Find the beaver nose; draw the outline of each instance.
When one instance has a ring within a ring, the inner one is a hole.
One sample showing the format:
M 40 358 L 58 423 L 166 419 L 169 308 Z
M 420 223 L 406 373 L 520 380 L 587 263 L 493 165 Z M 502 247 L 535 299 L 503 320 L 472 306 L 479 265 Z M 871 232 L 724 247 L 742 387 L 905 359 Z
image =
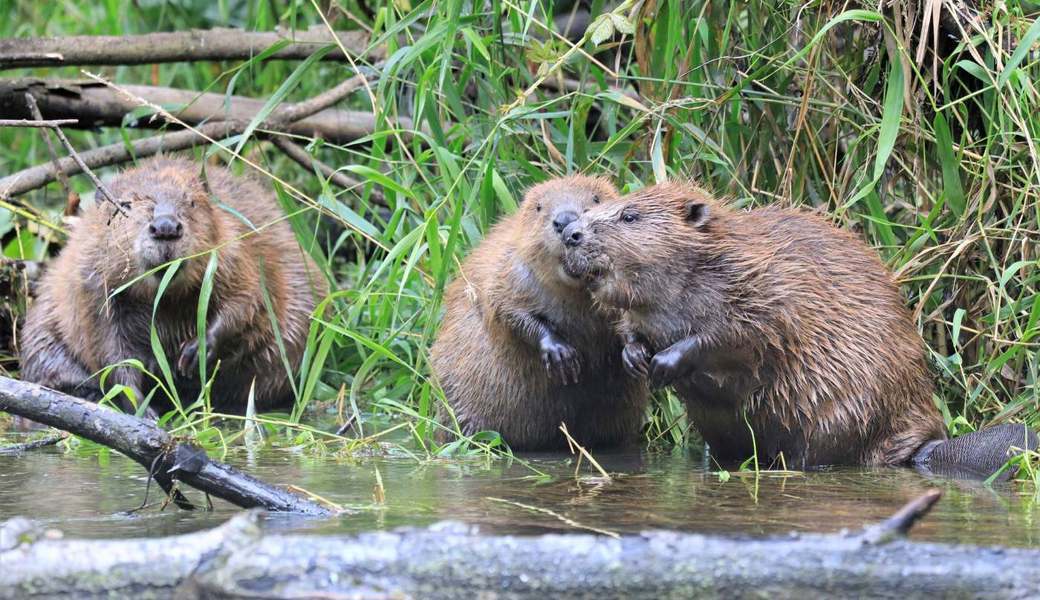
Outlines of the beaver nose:
M 573 222 L 567 226 L 562 233 L 562 236 L 564 244 L 569 247 L 575 247 L 581 244 L 584 235 L 579 222 Z
M 553 227 L 558 234 L 562 233 L 567 226 L 578 219 L 578 215 L 572 211 L 564 211 L 555 216 L 553 223 Z
M 175 240 L 181 237 L 183 230 L 182 224 L 177 219 L 172 216 L 166 215 L 157 216 L 149 225 L 149 232 L 153 239 L 160 240 Z

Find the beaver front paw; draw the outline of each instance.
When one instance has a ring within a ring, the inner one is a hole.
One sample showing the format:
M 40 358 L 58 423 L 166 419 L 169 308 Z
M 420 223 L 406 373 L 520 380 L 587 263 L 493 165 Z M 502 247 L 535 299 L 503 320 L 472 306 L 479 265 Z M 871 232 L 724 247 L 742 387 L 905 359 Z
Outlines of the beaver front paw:
M 198 339 L 189 339 L 182 344 L 180 354 L 176 366 L 178 373 L 186 377 L 191 377 L 198 364 Z M 215 345 L 213 340 L 207 339 L 207 368 L 209 371 L 215 362 Z
M 640 342 L 630 342 L 625 344 L 622 355 L 623 366 L 630 377 L 642 379 L 648 377 L 650 361 L 650 352 L 648 347 L 644 344 Z
M 581 368 L 580 355 L 574 348 L 567 344 L 551 337 L 541 339 L 541 355 L 542 361 L 550 377 L 559 381 L 565 385 L 578 384 Z
M 683 353 L 675 348 L 668 348 L 654 355 L 650 361 L 649 376 L 652 387 L 658 388 L 670 385 L 690 371 L 690 367 L 686 364 Z

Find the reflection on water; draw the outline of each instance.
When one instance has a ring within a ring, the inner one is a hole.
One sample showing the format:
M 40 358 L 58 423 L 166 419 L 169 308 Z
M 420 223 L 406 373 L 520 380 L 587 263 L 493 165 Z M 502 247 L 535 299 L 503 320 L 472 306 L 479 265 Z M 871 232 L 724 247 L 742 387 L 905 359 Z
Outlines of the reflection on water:
M 317 533 L 346 533 L 455 519 L 479 525 L 482 531 L 520 534 L 577 531 L 573 525 L 544 512 L 518 506 L 523 505 L 552 511 L 574 523 L 622 533 L 654 528 L 741 535 L 777 534 L 792 531 L 831 532 L 883 519 L 911 498 L 936 484 L 946 494 L 930 515 L 912 531 L 917 540 L 1040 547 L 1040 504 L 1008 484 L 987 489 L 980 484 L 927 479 L 908 469 L 844 469 L 783 476 L 734 476 L 725 482 L 706 469 L 700 454 L 596 454 L 606 470 L 620 474 L 610 484 L 586 475 L 576 480 L 572 459 L 562 455 L 529 457 L 532 465 L 551 477 L 536 478 L 520 461 L 434 461 L 420 464 L 407 458 L 336 459 L 311 457 L 284 450 L 266 450 L 247 459 L 245 454 L 228 456 L 227 461 L 271 482 L 297 485 L 354 510 L 352 514 L 325 521 L 280 518 L 272 519 L 277 528 Z M 217 500 L 214 512 L 149 509 L 133 517 L 116 514 L 139 505 L 144 496 L 145 472 L 133 462 L 116 454 L 69 453 L 53 448 L 15 456 L 0 456 L 0 520 L 19 514 L 43 520 L 75 537 L 165 536 L 207 528 L 225 521 L 237 509 Z M 377 469 L 385 489 L 385 504 L 377 508 L 372 501 Z

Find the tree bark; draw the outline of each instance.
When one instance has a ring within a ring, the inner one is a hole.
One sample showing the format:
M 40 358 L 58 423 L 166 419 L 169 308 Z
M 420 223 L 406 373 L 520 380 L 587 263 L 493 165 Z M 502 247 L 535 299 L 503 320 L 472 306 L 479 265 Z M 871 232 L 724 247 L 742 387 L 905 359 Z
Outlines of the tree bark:
M 64 124 L 66 128 L 95 128 L 101 126 L 122 126 L 126 116 L 139 107 L 139 103 L 102 84 L 91 82 L 26 78 L 0 81 L 0 116 L 10 119 L 33 119 L 25 102 L 25 93 L 31 93 L 37 101 L 44 119 L 78 119 L 78 123 Z M 265 104 L 264 100 L 213 93 L 202 93 L 165 87 L 119 85 L 122 89 L 152 103 L 168 109 L 174 116 L 191 125 L 212 121 L 235 121 L 250 122 Z M 337 144 L 353 141 L 372 133 L 377 120 L 371 112 L 340 110 L 329 108 L 302 119 L 277 126 L 275 130 L 306 137 L 318 137 Z M 168 125 L 163 119 L 149 116 L 138 118 L 132 125 L 144 128 L 154 128 Z M 406 129 L 413 127 L 410 119 L 400 118 L 397 126 Z
M 244 120 L 209 122 L 196 128 L 199 133 L 189 130 L 177 131 L 135 141 L 128 147 L 121 142 L 79 153 L 84 165 L 93 170 L 151 156 L 160 152 L 175 152 L 208 143 L 208 138 L 221 139 L 242 133 L 249 123 Z M 263 125 L 276 130 L 323 112 L 363 84 L 365 75 L 356 75 L 320 94 L 301 102 L 279 106 Z M 82 173 L 79 164 L 71 156 L 58 161 L 29 168 L 0 178 L 0 199 L 11 198 L 42 187 L 56 180 L 57 174 L 62 172 L 70 176 Z M 52 97 L 70 93 L 77 94 L 84 84 L 74 82 L 71 91 L 61 86 L 38 96 L 35 87 L 48 85 L 40 80 L 20 80 L 28 83 L 16 84 L 6 93 L 13 96 L 18 91 L 24 92 L 32 88 L 38 104 L 42 104 L 41 97 Z M 398 123 L 403 127 L 410 127 L 411 122 L 403 119 Z M 86 86 L 98 86 L 115 93 L 106 86 L 92 83 Z M 13 103 L 10 107 L 26 106 L 23 100 L 22 104 Z
M 292 32 L 250 32 L 237 29 L 219 28 L 204 30 L 120 36 L 74 36 L 50 38 L 16 38 L 0 39 L 0 69 L 96 65 L 137 65 L 189 61 L 242 60 L 251 58 L 280 41 L 287 40 L 291 43 L 274 54 L 271 58 L 300 60 L 307 58 L 319 47 L 336 42 L 325 27 L 316 26 L 310 29 Z M 383 48 L 369 48 L 369 35 L 362 31 L 336 32 L 342 45 L 354 57 L 364 56 L 371 60 L 382 58 Z M 325 55 L 324 60 L 346 60 L 339 47 Z
M 912 542 L 900 537 L 898 528 L 890 529 L 897 539 L 875 543 L 869 532 L 891 527 L 880 523 L 860 534 L 802 535 L 750 540 L 660 531 L 614 538 L 581 534 L 526 536 L 479 535 L 473 527 L 444 522 L 427 528 L 337 536 L 264 534 L 257 524 L 258 512 L 248 512 L 213 530 L 167 538 L 135 540 L 52 540 L 23 519 L 13 519 L 0 527 L 0 598 L 66 595 L 98 597 L 133 593 L 135 597 L 296 598 L 493 598 L 502 599 L 587 598 L 591 600 L 719 597 L 724 598 L 813 598 L 860 597 L 904 599 L 922 597 L 1033 598 L 1040 589 L 1040 551 Z
M 332 511 L 288 491 L 272 486 L 221 463 L 209 460 L 195 448 L 175 439 L 154 423 L 30 383 L 0 376 L 0 411 L 7 412 L 75 434 L 118 451 L 142 465 L 167 490 L 172 478 L 243 508 L 262 507 L 275 512 L 290 512 L 314 515 L 328 515 Z

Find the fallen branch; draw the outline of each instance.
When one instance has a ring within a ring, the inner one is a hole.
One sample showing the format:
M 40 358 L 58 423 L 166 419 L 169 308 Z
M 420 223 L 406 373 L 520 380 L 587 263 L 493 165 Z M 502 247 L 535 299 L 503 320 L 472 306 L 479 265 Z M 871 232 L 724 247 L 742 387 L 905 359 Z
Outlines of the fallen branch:
M 119 412 L 30 383 L 0 376 L 0 411 L 7 412 L 75 434 L 118 451 L 139 463 L 153 475 L 156 482 L 169 492 L 172 478 L 243 508 L 261 507 L 276 512 L 292 512 L 313 515 L 328 515 L 331 511 L 310 501 L 246 475 L 225 464 L 209 460 L 197 449 L 172 437 L 152 422 Z
M 138 140 L 128 146 L 121 142 L 79 153 L 82 161 L 90 169 L 97 169 L 151 156 L 160 152 L 175 152 L 208 143 L 208 139 L 222 139 L 242 133 L 249 126 L 246 120 L 237 119 L 211 122 L 197 127 L 197 131 L 183 130 Z M 298 123 L 317 113 L 321 113 L 364 83 L 363 74 L 348 79 L 327 91 L 305 101 L 278 107 L 265 124 L 292 131 L 290 124 Z M 38 165 L 0 178 L 0 199 L 11 198 L 42 187 L 54 181 L 59 170 L 71 176 L 81 172 L 79 165 L 71 158 L 63 158 L 58 162 L 57 171 L 54 164 Z M 42 96 L 51 100 L 63 95 L 79 93 L 86 89 L 102 89 L 113 98 L 120 97 L 131 110 L 139 105 L 131 99 L 123 97 L 103 84 L 78 84 L 71 90 L 65 86 L 51 87 L 39 80 L 17 80 L 13 82 L 0 82 L 0 89 L 8 90 L 0 94 L 4 99 L 11 92 L 31 90 L 42 109 L 46 104 L 38 93 L 41 87 L 48 92 Z M 375 123 L 370 114 L 364 136 L 373 132 Z M 401 120 L 401 127 L 410 127 L 412 123 Z M 0 100 L 0 111 L 7 110 L 6 105 Z M 344 111 L 331 111 L 335 114 Z M 24 106 L 16 103 L 14 107 Z
M 57 154 L 52 141 L 48 134 L 44 133 L 42 136 L 58 180 L 65 193 L 66 201 L 65 215 L 70 216 L 78 213 L 80 198 L 72 189 L 67 174 L 60 167 Z M 31 115 L 36 122 L 44 122 L 43 117 L 35 100 L 31 93 L 26 93 L 26 99 Z
M 54 128 L 65 125 L 76 125 L 79 121 L 73 117 L 69 119 L 43 120 L 13 119 L 0 119 L 0 127 L 42 128 Z
M 1032 598 L 1040 587 L 1040 551 L 1034 549 L 986 548 L 894 540 L 880 545 L 865 543 L 861 535 L 813 534 L 753 540 L 669 532 L 654 532 L 613 538 L 582 534 L 527 536 L 479 535 L 473 527 L 444 522 L 427 528 L 367 533 L 355 536 L 280 535 L 261 531 L 257 512 L 249 512 L 209 531 L 167 538 L 120 540 L 56 540 L 23 518 L 0 525 L 0 598 L 22 598 L 30 594 L 87 597 L 151 594 L 158 596 L 300 598 L 431 598 L 490 597 L 506 599 L 585 598 L 594 600 L 713 597 L 740 598 L 819 598 L 842 597 L 903 598 L 951 597 Z
M 101 126 L 121 127 L 128 114 L 140 108 L 140 104 L 128 96 L 99 83 L 81 81 L 53 80 L 29 79 L 0 80 L 0 114 L 31 119 L 24 102 L 24 93 L 32 93 L 45 119 L 77 118 L 75 127 L 92 129 Z M 362 78 L 358 76 L 349 79 L 329 91 L 297 105 L 285 105 L 269 119 L 266 128 L 305 137 L 319 137 L 336 144 L 347 143 L 371 134 L 375 130 L 376 120 L 371 112 L 330 109 L 332 105 L 362 86 Z M 120 85 L 121 89 L 152 104 L 162 106 L 179 119 L 191 125 L 221 120 L 249 123 L 265 104 L 264 100 L 213 93 L 202 93 L 165 87 L 133 85 Z M 164 119 L 145 116 L 137 119 L 134 126 L 144 128 L 154 128 L 168 126 Z M 410 120 L 402 118 L 398 122 L 399 127 L 409 129 L 413 126 Z
M 63 433 L 61 434 L 33 441 L 16 444 L 0 447 L 0 455 L 5 455 L 20 454 L 24 452 L 55 445 L 66 438 L 67 434 Z
M 237 29 L 220 28 L 205 30 L 120 36 L 74 36 L 50 38 L 14 38 L 0 39 L 0 69 L 40 67 L 99 65 L 137 65 L 189 61 L 242 60 L 251 58 L 279 42 L 286 41 L 291 43 L 277 52 L 270 58 L 299 60 L 308 58 L 317 48 L 335 42 L 326 28 L 314 27 L 310 29 L 291 32 L 249 32 Z M 383 56 L 383 48 L 369 48 L 369 35 L 361 30 L 336 33 L 343 47 L 353 55 L 377 59 Z M 326 55 L 325 60 L 346 60 L 341 50 L 336 49 Z
M 164 134 L 135 141 L 128 147 L 121 142 L 79 153 L 83 163 L 92 169 L 97 169 L 151 156 L 161 152 L 174 152 L 207 143 L 207 139 L 190 130 Z M 56 180 L 56 172 L 53 164 L 42 164 L 12 174 L 0 179 L 0 198 L 11 198 L 42 187 Z M 215 122 L 203 126 L 198 129 L 209 137 L 218 139 L 231 136 L 241 131 L 237 124 L 226 122 Z M 70 156 L 59 160 L 59 169 L 69 175 L 75 175 L 81 172 L 78 164 Z
M 80 170 L 88 176 L 100 196 L 107 201 L 121 214 L 126 215 L 127 210 L 84 162 L 60 127 L 55 127 L 51 128 Z M 38 120 L 42 120 L 40 111 L 33 95 L 27 92 L 24 97 L 27 106 L 33 116 Z M 55 175 L 64 182 L 67 182 L 67 174 L 60 166 L 56 159 L 52 156 L 52 166 L 56 171 Z
M 288 157 L 309 171 L 316 169 L 333 183 L 344 189 L 357 191 L 364 183 L 345 174 L 316 159 L 303 148 L 286 137 L 278 135 L 272 135 L 267 139 Z M 386 202 L 381 192 L 372 189 L 371 196 L 373 202 L 385 206 Z

